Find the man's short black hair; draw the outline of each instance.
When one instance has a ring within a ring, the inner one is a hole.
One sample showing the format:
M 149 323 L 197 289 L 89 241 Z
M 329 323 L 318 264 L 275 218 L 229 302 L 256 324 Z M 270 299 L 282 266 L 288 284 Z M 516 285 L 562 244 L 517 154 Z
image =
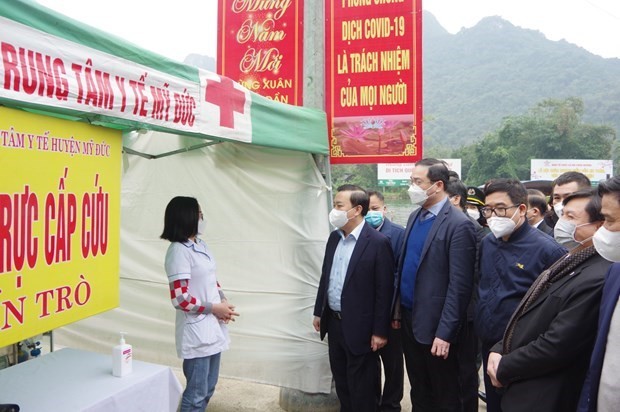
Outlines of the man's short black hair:
M 500 178 L 496 179 L 493 179 L 486 183 L 484 190 L 485 198 L 489 196 L 491 193 L 502 192 L 506 193 L 514 205 L 527 204 L 527 192 L 524 185 L 519 180 L 504 178 Z
M 618 203 L 620 203 L 620 174 L 619 176 L 615 176 L 608 179 L 600 182 L 598 188 L 598 192 L 599 196 L 603 197 L 605 195 L 613 195 Z
M 367 194 L 368 192 L 369 200 L 372 196 L 376 196 L 380 201 L 384 203 L 385 201 L 384 196 L 381 192 L 377 191 L 368 191 Z
M 369 195 L 364 189 L 359 186 L 350 184 L 346 184 L 337 188 L 337 192 L 347 191 L 351 193 L 350 197 L 350 201 L 353 207 L 360 206 L 362 207 L 362 216 L 366 215 L 369 209 Z
M 442 181 L 444 185 L 444 189 L 447 186 L 449 178 L 449 170 L 447 165 L 445 161 L 440 160 L 433 158 L 426 158 L 419 161 L 414 165 L 419 166 L 423 166 L 428 168 L 427 175 L 432 184 L 438 181 Z
M 448 182 L 446 186 L 446 192 L 449 197 L 456 196 L 456 195 L 460 196 L 459 205 L 463 210 L 466 208 L 467 194 L 467 189 L 463 182 L 457 178 L 451 177 Z
M 542 191 L 535 189 L 527 189 L 527 196 L 528 194 L 527 201 L 530 208 L 534 208 L 538 209 L 540 214 L 544 216 L 548 210 L 548 203 L 544 194 Z
M 586 189 L 591 187 L 591 182 L 589 178 L 584 174 L 579 172 L 573 171 L 569 171 L 562 174 L 555 179 L 552 185 L 554 187 L 563 185 L 574 182 L 577 183 L 579 189 Z
M 571 201 L 575 199 L 590 198 L 589 202 L 585 205 L 585 210 L 589 217 L 588 223 L 591 223 L 605 220 L 604 217 L 601 213 L 602 204 L 601 203 L 601 198 L 598 194 L 597 189 L 586 189 L 584 190 L 580 190 L 569 195 L 563 200 L 562 204 L 565 206 Z
M 192 197 L 178 196 L 170 200 L 166 208 L 164 218 L 164 228 L 160 238 L 174 242 L 185 242 L 191 237 L 197 234 L 198 223 L 200 216 L 200 208 L 197 199 Z

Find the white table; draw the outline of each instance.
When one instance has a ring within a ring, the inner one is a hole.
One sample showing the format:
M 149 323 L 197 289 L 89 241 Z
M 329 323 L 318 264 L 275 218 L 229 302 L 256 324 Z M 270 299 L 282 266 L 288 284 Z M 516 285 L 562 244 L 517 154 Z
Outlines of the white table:
M 104 412 L 117 411 L 129 412 L 138 411 L 176 411 L 182 391 L 181 385 L 170 367 L 133 360 L 133 372 L 121 378 L 112 376 L 112 361 L 111 356 L 69 348 L 65 348 L 5 369 L 0 370 L 0 403 L 11 403 L 18 404 L 23 412 L 39 412 L 100 411 Z

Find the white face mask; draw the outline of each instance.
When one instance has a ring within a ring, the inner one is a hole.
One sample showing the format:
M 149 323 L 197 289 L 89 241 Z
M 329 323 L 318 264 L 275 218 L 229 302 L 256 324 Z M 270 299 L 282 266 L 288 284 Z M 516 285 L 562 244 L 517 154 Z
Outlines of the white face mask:
M 593 237 L 593 244 L 598 253 L 606 260 L 614 262 L 620 262 L 620 232 L 611 232 L 602 225 L 596 232 Z
M 532 224 L 532 220 L 536 217 L 533 215 L 528 216 L 527 212 L 528 212 L 533 209 L 528 209 L 525 216 L 527 221 L 528 221 L 528 223 Z
M 554 211 L 555 213 L 558 218 L 562 216 L 563 214 L 563 210 L 564 206 L 562 202 L 559 202 L 553 205 Z
M 329 216 L 329 220 L 331 224 L 335 227 L 339 229 L 346 225 L 349 220 L 348 215 L 347 217 L 348 211 L 338 210 L 334 208 L 330 211 Z M 353 209 L 349 209 L 349 211 L 351 210 Z
M 480 213 L 478 209 L 466 209 L 467 214 L 474 219 L 477 220 L 480 218 Z
M 407 192 L 413 205 L 417 205 L 419 206 L 424 204 L 429 197 L 427 193 L 428 190 L 433 187 L 437 183 L 435 183 L 425 190 L 415 184 L 411 184 Z
M 565 247 L 570 250 L 571 249 L 583 243 L 576 240 L 575 235 L 577 228 L 591 224 L 592 223 L 586 223 L 577 225 L 564 219 L 560 218 L 556 224 L 554 228 L 554 237 L 557 242 Z
M 576 229 L 576 225 L 564 219 L 560 218 L 557 222 L 554 228 L 554 237 L 556 241 L 560 244 L 565 246 L 569 248 L 575 247 L 577 244 L 574 238 L 574 233 Z
M 493 216 L 487 219 L 488 224 L 490 229 L 497 239 L 511 234 L 512 234 L 516 227 L 516 223 L 512 219 L 519 210 L 518 207 L 511 217 L 499 217 Z
M 197 235 L 203 235 L 205 232 L 206 226 L 206 222 L 204 219 L 200 219 L 198 220 L 197 231 Z

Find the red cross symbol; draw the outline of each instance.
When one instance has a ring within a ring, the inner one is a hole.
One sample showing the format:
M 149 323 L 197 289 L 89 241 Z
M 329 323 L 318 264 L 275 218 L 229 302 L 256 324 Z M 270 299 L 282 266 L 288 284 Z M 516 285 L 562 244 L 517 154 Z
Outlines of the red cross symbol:
M 205 95 L 205 100 L 220 107 L 220 126 L 230 128 L 234 128 L 234 112 L 244 114 L 245 97 L 245 93 L 235 88 L 232 80 L 225 77 L 220 77 L 220 82 L 208 79 Z

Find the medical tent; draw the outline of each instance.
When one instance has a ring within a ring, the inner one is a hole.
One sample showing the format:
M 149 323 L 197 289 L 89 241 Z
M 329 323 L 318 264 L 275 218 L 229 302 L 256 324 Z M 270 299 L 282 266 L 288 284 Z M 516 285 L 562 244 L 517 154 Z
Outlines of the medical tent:
M 167 59 L 29 1 L 17 0 L 0 3 L 0 38 L 3 62 L 0 68 L 0 105 L 31 112 L 121 130 L 123 137 L 120 232 L 120 307 L 79 321 L 54 331 L 54 344 L 108 353 L 118 341 L 118 332 L 127 332 L 127 341 L 134 346 L 134 358 L 179 367 L 174 344 L 174 310 L 171 304 L 163 263 L 168 243 L 160 239 L 165 205 L 176 195 L 195 196 L 199 201 L 208 224 L 204 238 L 216 257 L 218 279 L 228 299 L 242 315 L 229 325 L 232 346 L 222 357 L 221 376 L 272 384 L 313 393 L 330 393 L 331 384 L 326 347 L 312 327 L 312 312 L 326 238 L 330 230 L 327 220 L 330 191 L 316 165 L 315 156 L 328 154 L 325 114 L 321 111 L 274 102 L 260 96 L 219 75 Z M 83 88 L 84 96 L 74 94 Z

